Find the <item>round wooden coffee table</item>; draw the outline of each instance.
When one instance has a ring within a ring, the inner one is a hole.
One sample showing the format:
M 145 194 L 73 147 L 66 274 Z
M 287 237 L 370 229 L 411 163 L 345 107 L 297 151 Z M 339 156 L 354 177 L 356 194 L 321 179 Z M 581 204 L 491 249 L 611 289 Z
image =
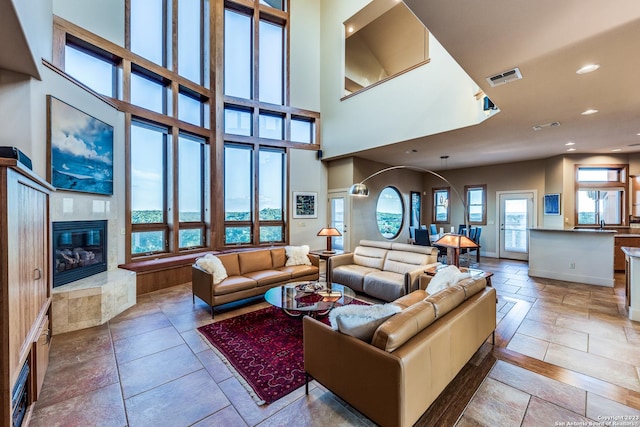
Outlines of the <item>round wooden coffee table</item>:
M 355 297 L 355 292 L 350 288 L 341 284 L 313 281 L 304 281 L 300 282 L 293 282 L 280 286 L 269 289 L 265 294 L 265 300 L 270 304 L 281 309 L 287 314 L 293 317 L 298 317 L 306 315 L 313 317 L 323 316 L 326 315 L 335 307 L 349 304 Z M 311 288 L 317 288 L 312 291 Z

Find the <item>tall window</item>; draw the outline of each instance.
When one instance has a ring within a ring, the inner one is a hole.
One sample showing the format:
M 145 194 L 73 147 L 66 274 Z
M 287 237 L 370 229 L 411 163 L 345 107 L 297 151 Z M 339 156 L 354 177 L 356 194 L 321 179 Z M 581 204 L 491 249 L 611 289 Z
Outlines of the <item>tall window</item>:
M 98 48 L 93 47 L 70 37 L 65 47 L 66 72 L 73 77 L 98 93 L 114 98 L 118 98 L 118 88 L 117 69 L 116 65 L 118 61 L 110 54 Z
M 248 146 L 227 145 L 224 151 L 224 173 L 225 239 L 225 244 L 247 244 L 252 242 L 252 228 L 253 194 L 252 187 L 253 183 L 252 176 L 252 148 Z
M 207 33 L 205 24 L 208 20 L 204 18 L 208 16 L 208 1 L 198 0 L 179 0 L 178 5 L 178 71 L 180 75 L 194 82 L 207 86 L 207 80 L 204 73 L 205 43 L 204 34 Z
M 260 101 L 280 105 L 284 103 L 283 94 L 284 80 L 284 32 L 283 27 L 261 19 L 259 28 L 260 32 L 259 73 L 259 97 Z
M 224 78 L 224 91 L 225 95 L 248 99 L 252 99 L 252 86 L 251 82 L 252 74 L 252 36 L 251 17 L 246 14 L 227 9 L 225 11 L 224 56 L 224 64 L 225 69 Z
M 131 128 L 131 147 L 130 160 L 131 182 L 131 222 L 132 226 L 131 251 L 134 255 L 164 252 L 168 251 L 168 226 L 166 198 L 167 174 L 166 164 L 167 154 L 167 148 L 170 141 L 170 136 L 165 128 L 140 122 L 133 122 Z
M 284 200 L 285 178 L 284 174 L 285 154 L 284 150 L 271 148 L 261 148 L 259 151 L 259 159 L 258 163 L 259 173 L 259 215 L 260 243 L 271 242 L 280 242 L 284 241 Z
M 190 249 L 205 246 L 204 197 L 204 166 L 206 141 L 202 138 L 185 134 L 180 134 L 178 144 L 178 190 L 179 198 L 178 202 L 179 222 L 179 249 Z
M 467 205 L 468 224 L 478 225 L 482 225 L 486 224 L 486 185 L 473 185 L 469 186 L 465 186 L 465 198 Z
M 443 187 L 439 188 L 433 188 L 432 193 L 433 207 L 432 222 L 436 224 L 448 224 L 450 221 L 450 205 L 449 201 L 450 189 L 449 187 Z
M 625 188 L 627 188 L 628 165 L 592 165 L 588 166 L 576 166 L 576 225 L 598 225 L 602 222 L 613 225 L 623 225 L 625 216 Z
M 258 149 L 257 157 L 253 146 L 232 144 L 226 144 L 225 149 L 225 170 L 224 174 L 225 184 L 225 244 L 255 244 L 284 241 L 285 150 L 280 149 L 264 147 Z M 258 183 L 254 182 L 252 178 L 257 168 Z M 253 197 L 258 193 L 257 208 Z M 253 230 L 257 230 L 256 236 Z
M 170 68 L 171 62 L 168 39 L 171 33 L 169 24 L 171 20 L 170 14 L 171 10 L 170 3 L 165 0 L 130 0 L 130 47 L 131 51 L 159 65 Z
M 168 96 L 167 86 L 161 77 L 150 73 L 146 73 L 141 68 L 132 66 L 130 89 L 131 97 L 130 101 L 133 104 L 161 114 L 166 114 L 171 108 L 170 103 L 171 97 Z
M 255 245 L 286 242 L 287 236 L 287 157 L 289 147 L 312 150 L 319 150 L 319 113 L 288 106 L 288 64 L 289 0 L 225 0 L 223 16 L 213 16 L 217 9 L 210 0 L 125 0 L 125 49 L 62 19 L 54 16 L 53 63 L 96 92 L 114 98 L 110 102 L 125 114 L 128 182 L 126 208 L 129 213 L 126 261 L 167 256 L 204 247 L 217 248 L 227 245 Z M 222 60 L 211 61 L 212 52 L 223 52 Z M 224 125 L 211 128 L 212 119 Z M 210 22 L 223 22 L 210 29 Z M 224 78 L 211 80 L 212 75 Z

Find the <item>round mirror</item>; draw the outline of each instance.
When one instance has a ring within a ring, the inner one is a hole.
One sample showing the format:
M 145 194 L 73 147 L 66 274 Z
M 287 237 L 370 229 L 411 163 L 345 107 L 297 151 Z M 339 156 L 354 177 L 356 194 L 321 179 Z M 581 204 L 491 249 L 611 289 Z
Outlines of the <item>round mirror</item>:
M 378 198 L 376 209 L 376 217 L 379 231 L 385 239 L 392 239 L 398 236 L 402 228 L 404 217 L 404 206 L 402 197 L 399 191 L 393 187 L 387 187 L 383 189 Z

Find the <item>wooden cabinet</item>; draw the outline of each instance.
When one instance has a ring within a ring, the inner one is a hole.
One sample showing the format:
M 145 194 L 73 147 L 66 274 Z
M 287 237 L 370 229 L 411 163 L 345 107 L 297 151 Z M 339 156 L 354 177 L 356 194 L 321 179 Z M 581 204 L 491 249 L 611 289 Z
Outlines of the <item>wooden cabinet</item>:
M 614 271 L 625 271 L 625 255 L 621 249 L 622 246 L 631 247 L 640 247 L 640 235 L 636 236 L 616 236 L 614 240 Z
M 50 245 L 50 218 L 49 195 L 52 190 L 50 185 L 14 160 L 0 158 L 0 340 L 2 347 L 0 363 L 1 367 L 0 426 L 11 426 L 14 409 L 12 402 L 12 393 L 18 379 L 22 379 L 28 370 L 25 387 L 28 391 L 26 399 L 26 420 L 36 396 L 48 362 L 48 342 L 41 339 L 45 330 L 49 331 L 51 298 Z
M 631 203 L 631 216 L 636 217 L 640 217 L 640 176 L 630 176 L 631 186 L 630 184 L 631 189 L 630 193 Z

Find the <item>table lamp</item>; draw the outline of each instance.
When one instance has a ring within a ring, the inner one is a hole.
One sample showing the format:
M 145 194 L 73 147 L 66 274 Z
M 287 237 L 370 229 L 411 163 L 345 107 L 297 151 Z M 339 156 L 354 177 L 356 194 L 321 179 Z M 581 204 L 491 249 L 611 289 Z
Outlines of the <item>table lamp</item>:
M 327 250 L 323 251 L 323 253 L 327 254 L 331 254 L 336 252 L 332 249 L 332 237 L 342 236 L 341 235 L 341 234 L 336 228 L 330 227 L 325 227 L 320 230 L 317 234 L 317 236 L 326 236 L 327 238 Z

